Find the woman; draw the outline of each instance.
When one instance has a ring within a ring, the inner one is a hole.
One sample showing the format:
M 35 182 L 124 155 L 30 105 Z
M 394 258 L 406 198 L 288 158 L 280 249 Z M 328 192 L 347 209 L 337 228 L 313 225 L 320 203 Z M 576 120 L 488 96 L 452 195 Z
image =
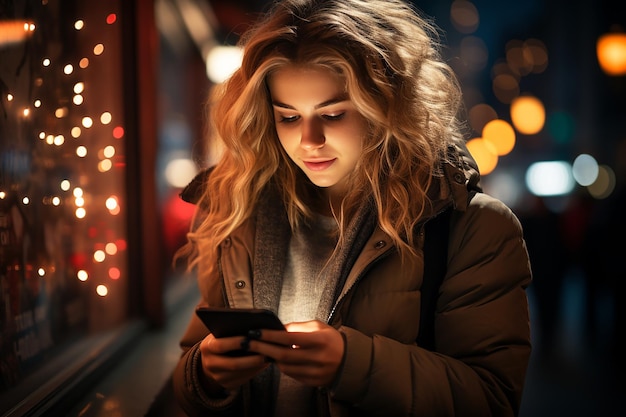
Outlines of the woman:
M 260 329 L 245 336 L 215 338 L 194 315 L 181 342 L 183 354 L 174 374 L 175 392 L 188 415 L 273 416 L 517 415 L 530 351 L 528 303 L 525 290 L 532 277 L 519 221 L 504 204 L 480 191 L 478 170 L 465 149 L 459 120 L 460 92 L 451 69 L 440 59 L 435 28 L 401 0 L 282 0 L 241 39 L 244 50 L 242 65 L 227 81 L 214 104 L 212 116 L 224 153 L 216 166 L 196 179 L 183 193 L 183 198 L 197 202 L 201 210 L 183 253 L 190 255 L 190 267 L 197 268 L 203 306 L 238 308 L 264 308 L 277 312 L 287 331 Z M 450 215 L 445 278 L 432 294 L 423 293 L 425 226 L 445 214 Z M 422 305 L 433 304 L 432 330 L 432 342 L 422 342 L 419 338 Z M 232 357 L 228 352 L 243 349 L 253 355 Z

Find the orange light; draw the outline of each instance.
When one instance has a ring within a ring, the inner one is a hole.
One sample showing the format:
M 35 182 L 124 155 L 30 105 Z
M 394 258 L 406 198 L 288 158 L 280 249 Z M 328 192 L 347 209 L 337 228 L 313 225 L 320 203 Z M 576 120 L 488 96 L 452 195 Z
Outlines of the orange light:
M 537 97 L 526 95 L 515 98 L 512 102 L 510 111 L 512 122 L 516 129 L 522 134 L 531 135 L 538 133 L 543 129 L 545 122 L 545 108 L 542 102 Z
M 622 75 L 626 74 L 626 34 L 622 33 L 609 33 L 601 36 L 597 42 L 597 55 L 599 63 L 603 71 L 609 75 Z
M 24 41 L 27 37 L 31 36 L 35 29 L 35 25 L 31 22 L 25 21 L 2 21 L 0 24 L 0 46 L 5 45 L 12 44 Z
M 512 151 L 515 145 L 515 132 L 512 126 L 506 121 L 499 119 L 495 119 L 486 124 L 482 132 L 483 139 L 493 145 L 498 156 L 506 155 Z
M 498 161 L 497 151 L 491 143 L 480 138 L 473 138 L 466 143 L 467 147 L 470 153 L 477 163 L 481 175 L 486 175 L 492 172 L 496 168 Z

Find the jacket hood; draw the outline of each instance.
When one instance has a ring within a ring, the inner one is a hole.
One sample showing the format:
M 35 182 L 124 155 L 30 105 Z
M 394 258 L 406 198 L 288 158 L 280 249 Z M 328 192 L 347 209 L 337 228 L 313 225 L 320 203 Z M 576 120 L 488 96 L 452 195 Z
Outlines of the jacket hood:
M 434 177 L 431 185 L 428 191 L 428 196 L 433 205 L 425 213 L 425 218 L 433 217 L 451 205 L 456 210 L 464 211 L 472 194 L 476 192 L 482 192 L 482 187 L 480 183 L 480 176 L 477 164 L 470 154 L 463 140 L 458 140 L 448 144 L 446 157 L 442 159 L 441 165 L 438 173 Z

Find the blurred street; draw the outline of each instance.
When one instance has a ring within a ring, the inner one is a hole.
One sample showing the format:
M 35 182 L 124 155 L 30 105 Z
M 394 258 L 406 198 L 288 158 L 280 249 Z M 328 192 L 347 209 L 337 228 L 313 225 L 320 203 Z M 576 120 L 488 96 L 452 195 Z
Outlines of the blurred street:
M 586 296 L 582 276 L 572 272 L 564 280 L 560 295 L 563 307 L 559 311 L 555 326 L 556 336 L 550 346 L 544 346 L 540 336 L 541 324 L 538 318 L 535 293 L 531 290 L 529 294 L 534 350 L 528 372 L 522 408 L 520 417 L 552 417 L 556 416 L 585 417 L 623 416 L 622 396 L 624 385 L 623 378 L 616 367 L 612 353 L 611 336 L 613 306 L 609 298 L 605 296 L 597 315 L 598 321 L 598 337 L 590 338 L 587 331 Z

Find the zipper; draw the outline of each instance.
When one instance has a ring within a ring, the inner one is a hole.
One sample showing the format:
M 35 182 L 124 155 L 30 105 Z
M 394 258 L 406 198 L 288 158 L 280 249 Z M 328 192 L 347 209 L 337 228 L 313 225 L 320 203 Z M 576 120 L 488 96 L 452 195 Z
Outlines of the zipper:
M 225 280 L 226 280 L 223 272 L 222 261 L 222 251 L 221 246 L 218 254 L 217 261 L 218 274 L 220 278 L 222 290 L 223 304 L 230 307 L 230 303 L 228 301 L 226 284 Z
M 348 296 L 353 289 L 360 281 L 367 272 L 379 261 L 390 255 L 393 250 L 393 247 L 384 251 L 376 257 L 369 262 L 366 266 L 359 274 L 350 287 L 346 290 L 344 294 L 338 298 L 330 312 L 327 319 L 327 324 L 329 324 L 341 302 Z
M 335 313 L 342 301 L 344 299 L 348 296 L 353 289 L 360 281 L 367 272 L 372 268 L 374 264 L 383 259 L 391 254 L 394 249 L 393 247 L 386 250 L 376 257 L 370 261 L 357 277 L 352 284 L 338 300 L 334 304 L 327 318 L 327 324 L 330 323 Z M 432 220 L 447 210 L 454 210 L 453 203 L 451 202 L 442 207 L 443 208 L 420 224 L 420 230 L 422 230 L 427 222 Z

